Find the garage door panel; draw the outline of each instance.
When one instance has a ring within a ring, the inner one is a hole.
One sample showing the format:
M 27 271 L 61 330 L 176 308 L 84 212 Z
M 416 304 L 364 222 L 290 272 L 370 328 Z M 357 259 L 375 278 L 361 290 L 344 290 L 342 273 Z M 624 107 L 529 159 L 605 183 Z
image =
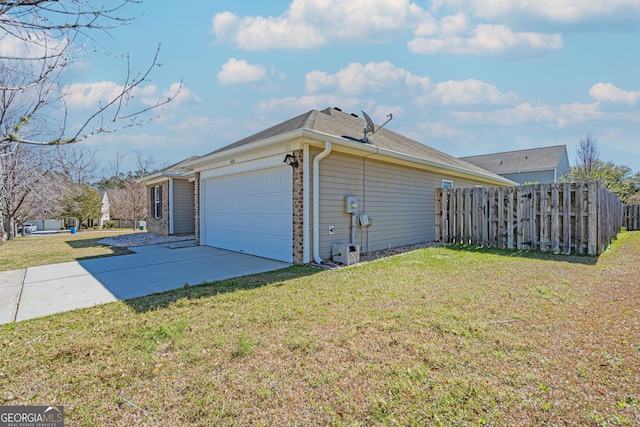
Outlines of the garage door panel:
M 292 262 L 292 173 L 290 168 L 284 167 L 253 173 L 248 173 L 205 180 L 205 244 L 241 252 Z

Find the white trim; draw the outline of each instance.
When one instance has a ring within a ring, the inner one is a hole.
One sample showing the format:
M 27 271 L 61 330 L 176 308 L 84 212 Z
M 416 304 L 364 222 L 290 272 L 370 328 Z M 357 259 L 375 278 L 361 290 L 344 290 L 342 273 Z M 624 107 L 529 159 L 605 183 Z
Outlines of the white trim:
M 203 205 L 206 199 L 206 188 L 205 181 L 201 176 L 199 184 L 199 210 L 198 214 L 199 220 L 199 226 L 200 230 L 199 235 L 199 241 L 201 246 L 206 245 L 206 215 L 203 215 L 204 210 Z
M 228 175 L 232 175 L 268 169 L 282 166 L 283 164 L 284 155 L 280 153 L 279 154 L 255 159 L 239 163 L 230 164 L 206 171 L 201 172 L 201 179 L 208 179 L 220 177 Z
M 161 218 L 161 209 L 159 211 L 158 207 L 159 202 L 161 207 L 161 201 L 158 193 L 160 192 L 161 186 L 162 185 L 155 185 L 153 188 L 153 195 L 154 207 L 153 216 L 156 220 L 157 219 Z M 157 214 L 159 213 L 160 215 Z

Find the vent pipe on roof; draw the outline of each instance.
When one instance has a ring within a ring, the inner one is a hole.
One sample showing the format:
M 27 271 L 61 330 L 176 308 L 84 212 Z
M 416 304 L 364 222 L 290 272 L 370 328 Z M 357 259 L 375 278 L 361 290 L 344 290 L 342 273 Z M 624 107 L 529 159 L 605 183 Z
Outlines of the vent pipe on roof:
M 319 254 L 320 250 L 319 237 L 319 182 L 319 171 L 320 173 L 319 165 L 320 161 L 331 153 L 332 147 L 332 143 L 326 140 L 324 151 L 315 156 L 313 162 L 313 258 L 315 262 L 319 264 L 322 263 L 322 259 Z

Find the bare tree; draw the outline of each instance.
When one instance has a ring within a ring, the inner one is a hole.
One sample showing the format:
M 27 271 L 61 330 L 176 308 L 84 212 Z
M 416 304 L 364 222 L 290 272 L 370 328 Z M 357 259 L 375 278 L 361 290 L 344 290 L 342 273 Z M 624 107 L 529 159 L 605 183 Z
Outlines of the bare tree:
M 171 101 L 180 92 L 181 84 L 173 95 L 153 103 L 136 106 L 133 101 L 135 90 L 148 82 L 153 70 L 158 66 L 159 47 L 152 56 L 149 66 L 138 73 L 131 70 L 128 58 L 121 85 L 117 93 L 81 118 L 71 116 L 67 102 L 73 94 L 66 90 L 62 83 L 63 72 L 76 61 L 80 60 L 97 45 L 95 35 L 108 33 L 118 27 L 129 24 L 133 20 L 121 17 L 127 5 L 139 0 L 105 0 L 97 3 L 84 0 L 29 0 L 0 0 L 0 157 L 4 160 L 0 164 L 0 181 L 3 185 L 17 182 L 14 165 L 19 159 L 13 158 L 19 144 L 42 145 L 58 145 L 80 142 L 96 134 L 112 132 L 150 122 L 156 118 L 149 113 Z M 5 209 L 0 217 L 0 230 L 4 229 L 3 216 L 14 218 L 6 209 L 20 199 L 14 191 L 3 187 L 0 191 L 0 203 Z M 8 194 L 14 194 L 12 201 L 1 199 Z M 0 242 L 4 240 L 4 233 L 0 232 Z
M 56 146 L 56 164 L 57 170 L 71 182 L 78 184 L 87 184 L 98 177 L 98 171 L 99 163 L 97 151 L 81 145 L 67 145 L 63 146 Z
M 145 176 L 152 172 L 155 167 L 157 163 L 157 159 L 152 156 L 145 156 L 143 152 L 139 150 L 135 150 L 136 162 L 136 170 L 134 174 L 136 178 Z
M 589 177 L 592 177 L 595 168 L 599 161 L 599 150 L 595 138 L 588 132 L 582 140 L 581 138 L 577 152 L 577 167 L 584 176 L 583 181 L 590 181 Z
M 120 152 L 117 148 L 115 152 L 114 158 L 109 164 L 107 171 L 107 175 L 111 177 L 111 188 L 115 188 L 119 187 L 124 177 L 122 170 L 122 164 L 126 156 L 125 154 Z
M 130 220 L 133 224 L 133 228 L 136 229 L 139 221 L 147 215 L 147 203 L 146 186 L 142 183 L 136 182 L 132 180 L 127 180 L 122 188 L 114 188 L 107 191 L 110 203 L 112 217 L 119 219 Z
M 19 144 L 4 145 L 0 150 L 0 169 L 6 173 L 0 174 L 0 205 L 3 215 L 7 220 L 7 238 L 12 240 L 16 233 L 16 227 L 18 223 L 22 223 L 28 218 L 34 216 L 42 209 L 42 200 L 39 195 L 38 190 L 42 182 L 52 178 L 46 176 L 51 174 L 50 165 L 46 156 L 39 150 Z M 0 226 L 4 227 L 3 219 L 0 219 Z M 5 233 L 0 229 L 3 239 Z

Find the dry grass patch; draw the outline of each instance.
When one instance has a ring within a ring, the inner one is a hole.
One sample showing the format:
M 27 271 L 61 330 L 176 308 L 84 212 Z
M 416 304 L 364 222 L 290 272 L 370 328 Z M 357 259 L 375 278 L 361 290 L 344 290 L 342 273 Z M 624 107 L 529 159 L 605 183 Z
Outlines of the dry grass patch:
M 623 233 L 610 251 L 600 258 L 549 255 L 446 247 L 424 249 L 337 271 L 320 271 L 307 267 L 293 267 L 273 273 L 245 277 L 0 327 L 0 404 L 64 404 L 69 425 L 332 425 L 336 426 L 411 425 L 527 426 L 532 425 L 640 425 L 640 294 L 639 289 L 640 233 Z
M 30 235 L 24 237 L 20 236 L 0 246 L 0 271 L 7 271 L 36 266 L 73 261 L 105 256 L 121 255 L 131 253 L 127 248 L 97 244 L 98 240 L 108 237 L 132 233 L 132 230 L 116 230 L 114 231 L 84 231 L 74 234 Z

